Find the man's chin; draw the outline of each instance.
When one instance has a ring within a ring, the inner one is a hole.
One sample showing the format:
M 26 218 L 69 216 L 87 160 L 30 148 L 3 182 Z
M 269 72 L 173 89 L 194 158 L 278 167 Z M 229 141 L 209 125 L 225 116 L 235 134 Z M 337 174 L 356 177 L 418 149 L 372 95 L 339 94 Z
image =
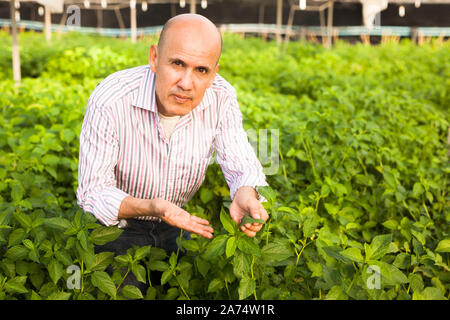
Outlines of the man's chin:
M 171 105 L 171 106 L 162 112 L 161 109 L 159 112 L 166 116 L 183 116 L 189 113 L 193 108 L 191 105 Z

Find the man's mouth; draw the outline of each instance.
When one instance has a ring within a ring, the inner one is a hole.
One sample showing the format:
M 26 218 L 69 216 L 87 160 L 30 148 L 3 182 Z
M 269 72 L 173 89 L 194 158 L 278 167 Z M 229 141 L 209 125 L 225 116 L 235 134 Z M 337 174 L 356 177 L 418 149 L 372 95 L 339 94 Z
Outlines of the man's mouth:
M 182 95 L 174 94 L 173 95 L 174 99 L 178 102 L 181 103 L 185 103 L 191 100 L 191 97 Z

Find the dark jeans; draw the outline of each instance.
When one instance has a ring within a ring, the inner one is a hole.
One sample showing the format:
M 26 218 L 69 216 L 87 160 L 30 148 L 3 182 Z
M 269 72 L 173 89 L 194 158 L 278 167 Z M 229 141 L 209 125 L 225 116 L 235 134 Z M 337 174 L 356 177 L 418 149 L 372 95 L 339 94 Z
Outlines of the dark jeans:
M 178 248 L 175 240 L 180 236 L 181 229 L 171 226 L 164 222 L 152 221 L 146 221 L 134 219 L 127 219 L 127 225 L 121 235 L 115 240 L 104 245 L 95 245 L 95 253 L 99 253 L 105 251 L 114 252 L 115 256 L 120 255 L 124 255 L 128 249 L 133 247 L 133 245 L 140 247 L 150 245 L 153 247 L 158 247 L 164 249 L 170 257 L 172 252 L 176 252 Z M 139 288 L 144 296 L 150 284 L 139 282 L 131 271 L 130 271 L 121 286 L 129 285 L 133 285 Z M 151 271 L 151 277 L 152 285 L 160 283 L 161 272 Z M 190 233 L 183 229 L 183 238 L 190 239 Z M 112 275 L 112 268 L 111 265 L 105 270 Z

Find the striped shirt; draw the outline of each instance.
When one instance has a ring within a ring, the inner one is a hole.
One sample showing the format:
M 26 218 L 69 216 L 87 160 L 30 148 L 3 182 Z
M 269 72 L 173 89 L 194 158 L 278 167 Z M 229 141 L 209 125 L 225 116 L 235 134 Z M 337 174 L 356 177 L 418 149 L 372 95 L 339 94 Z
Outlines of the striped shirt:
M 122 200 L 128 196 L 144 199 L 162 198 L 182 207 L 192 198 L 203 182 L 207 168 L 215 151 L 216 160 L 221 168 L 233 199 L 236 191 L 242 186 L 268 186 L 262 168 L 242 126 L 242 117 L 234 88 L 218 74 L 213 83 L 206 91 L 200 104 L 179 119 L 169 140 L 165 136 L 161 125 L 156 103 L 154 75 L 148 64 L 120 71 L 110 75 L 97 85 L 90 97 L 87 105 L 80 136 L 77 200 L 78 204 L 83 210 L 92 214 L 105 225 L 115 225 L 119 222 L 118 213 Z M 140 219 L 154 219 L 154 217 L 140 217 Z

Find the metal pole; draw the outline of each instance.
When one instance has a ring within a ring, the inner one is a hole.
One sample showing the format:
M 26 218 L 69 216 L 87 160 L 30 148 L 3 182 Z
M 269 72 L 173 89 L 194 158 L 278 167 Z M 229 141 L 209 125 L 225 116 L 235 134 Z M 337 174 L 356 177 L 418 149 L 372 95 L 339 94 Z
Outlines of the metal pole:
M 19 86 L 21 82 L 21 78 L 20 57 L 19 46 L 17 34 L 17 27 L 15 13 L 15 2 L 14 0 L 10 0 L 10 11 L 12 26 L 12 53 L 13 73 L 13 77 L 16 86 Z

